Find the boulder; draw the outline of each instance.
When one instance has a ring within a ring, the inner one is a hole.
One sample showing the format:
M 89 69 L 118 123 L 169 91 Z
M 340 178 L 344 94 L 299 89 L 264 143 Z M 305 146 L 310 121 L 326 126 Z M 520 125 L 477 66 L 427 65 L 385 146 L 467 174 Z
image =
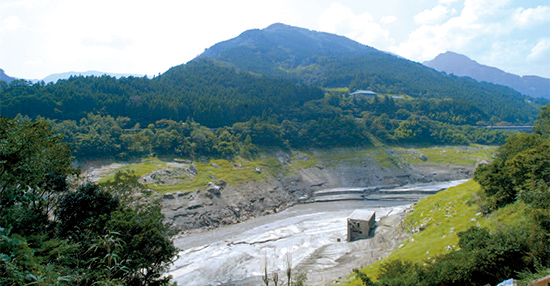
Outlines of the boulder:
M 285 165 L 289 163 L 290 161 L 290 156 L 287 154 L 281 151 L 278 151 L 277 154 L 278 159 L 281 164 Z
M 165 194 L 164 196 L 163 194 L 163 199 L 166 199 L 171 200 L 175 199 L 175 196 L 172 194 Z

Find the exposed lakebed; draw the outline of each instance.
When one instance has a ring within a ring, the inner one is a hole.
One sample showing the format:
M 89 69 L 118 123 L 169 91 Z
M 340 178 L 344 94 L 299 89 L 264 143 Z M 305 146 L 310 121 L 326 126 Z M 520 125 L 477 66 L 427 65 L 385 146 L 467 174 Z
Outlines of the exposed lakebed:
M 212 230 L 184 235 L 175 240 L 175 245 L 181 249 L 180 256 L 169 273 L 179 285 L 261 285 L 266 261 L 269 275 L 277 271 L 280 281 L 286 281 L 284 272 L 290 262 L 294 274 L 305 273 L 308 277 L 308 285 L 325 285 L 343 275 L 347 275 L 352 269 L 377 260 L 391 252 L 408 234 L 400 230 L 400 224 L 408 208 L 419 199 L 438 190 L 460 184 L 463 180 L 423 184 L 416 184 L 377 192 L 377 196 L 367 200 L 320 202 L 296 205 L 278 213 L 249 219 L 241 223 L 223 226 Z M 377 223 L 374 236 L 369 239 L 346 242 L 346 219 L 355 209 L 367 209 L 376 211 Z

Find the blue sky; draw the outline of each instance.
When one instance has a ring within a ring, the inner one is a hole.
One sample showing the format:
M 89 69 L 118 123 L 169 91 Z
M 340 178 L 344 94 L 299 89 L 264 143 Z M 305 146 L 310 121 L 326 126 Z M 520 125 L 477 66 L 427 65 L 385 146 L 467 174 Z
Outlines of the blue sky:
M 359 42 L 419 62 L 431 59 L 446 50 L 463 54 L 480 63 L 521 75 L 537 75 L 550 78 L 550 0 L 383 0 L 351 0 L 347 1 L 313 0 L 292 1 L 288 0 L 267 1 L 255 0 L 203 0 L 199 1 L 177 0 L 0 0 L 0 66 L 8 75 L 20 78 L 40 79 L 54 73 L 95 70 L 107 72 L 155 75 L 163 72 L 173 66 L 187 62 L 215 43 L 235 37 L 247 29 L 263 28 L 277 22 L 346 36 Z

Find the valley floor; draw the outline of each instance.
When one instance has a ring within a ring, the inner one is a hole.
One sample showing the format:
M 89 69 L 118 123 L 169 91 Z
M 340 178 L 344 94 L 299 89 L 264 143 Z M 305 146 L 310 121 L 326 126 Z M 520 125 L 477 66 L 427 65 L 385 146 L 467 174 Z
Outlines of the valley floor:
M 285 272 L 289 260 L 295 277 L 299 273 L 307 274 L 307 285 L 330 285 L 336 280 L 347 278 L 342 276 L 351 273 L 352 269 L 372 263 L 385 257 L 410 235 L 402 230 L 401 223 L 407 210 L 415 200 L 382 200 L 330 202 L 298 205 L 279 213 L 254 218 L 242 223 L 221 227 L 214 230 L 186 235 L 175 239 L 175 245 L 182 250 L 179 258 L 169 273 L 179 285 L 261 285 L 265 266 L 267 261 L 269 277 L 276 271 L 280 281 L 286 281 Z M 351 242 L 346 242 L 346 219 L 355 209 L 367 209 L 376 211 L 377 223 L 374 236 L 370 238 Z M 445 187 L 460 184 L 461 180 L 438 185 Z

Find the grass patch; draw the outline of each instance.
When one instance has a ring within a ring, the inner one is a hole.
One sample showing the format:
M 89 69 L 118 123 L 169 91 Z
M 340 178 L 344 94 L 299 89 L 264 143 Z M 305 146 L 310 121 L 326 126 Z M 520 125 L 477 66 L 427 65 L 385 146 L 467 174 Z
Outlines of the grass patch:
M 326 92 L 330 92 L 338 94 L 346 94 L 350 93 L 350 92 L 349 88 L 345 87 L 337 87 L 333 88 L 323 88 Z
M 119 171 L 134 172 L 138 176 L 143 176 L 155 170 L 164 168 L 168 166 L 165 162 L 161 160 L 156 157 L 150 158 L 145 158 L 136 163 L 126 164 L 121 167 L 116 169 L 110 174 L 100 179 L 98 182 L 101 183 L 113 180 L 116 172 Z
M 473 199 L 481 190 L 479 184 L 471 180 L 465 183 L 421 200 L 414 207 L 414 211 L 407 216 L 403 223 L 405 231 L 412 231 L 422 226 L 426 229 L 417 232 L 404 242 L 401 247 L 393 252 L 386 258 L 367 266 L 361 270 L 368 275 L 371 279 L 376 280 L 381 264 L 388 261 L 399 259 L 422 263 L 427 263 L 436 256 L 452 251 L 458 247 L 458 233 L 462 232 L 473 226 L 487 227 L 491 230 L 495 230 L 502 225 L 520 225 L 524 223 L 526 218 L 523 214 L 526 208 L 524 204 L 520 202 L 506 206 L 486 216 L 480 214 L 478 205 L 473 203 Z M 348 285 L 363 285 L 358 281 L 353 279 Z
M 361 270 L 371 278 L 376 281 L 379 268 L 383 262 L 398 259 L 420 262 L 425 261 L 434 257 L 439 254 L 448 252 L 447 247 L 455 248 L 458 243 L 458 238 L 457 233 L 466 230 L 470 227 L 480 224 L 486 219 L 476 214 L 478 210 L 476 206 L 470 203 L 472 195 L 479 191 L 479 185 L 472 181 L 468 182 L 420 200 L 414 207 L 414 211 L 407 216 L 403 223 L 405 231 L 412 231 L 422 226 L 425 229 L 416 233 L 408 240 L 404 242 L 401 247 L 390 254 L 387 258 L 367 266 Z M 353 281 L 345 285 L 361 285 L 360 281 Z
M 215 182 L 220 180 L 224 180 L 229 184 L 233 185 L 239 183 L 247 181 L 257 181 L 265 179 L 265 174 L 257 173 L 254 166 L 253 162 L 247 161 L 240 159 L 235 161 L 231 161 L 222 159 L 218 159 L 212 160 L 208 163 L 196 162 L 194 164 L 199 173 L 191 180 L 183 180 L 179 183 L 174 185 L 163 185 L 151 184 L 147 186 L 161 193 L 166 193 L 180 191 L 191 191 L 203 188 L 210 182 Z M 212 164 L 216 164 L 219 168 L 213 166 Z
M 382 167 L 390 168 L 399 167 L 404 163 L 404 160 L 398 156 L 396 156 L 394 151 L 392 150 L 388 150 L 379 148 L 372 151 L 371 151 L 369 155 L 376 160 L 378 165 Z
M 412 149 L 398 148 L 396 149 L 401 157 L 409 163 L 414 164 L 423 164 L 432 163 L 445 164 L 450 163 L 462 165 L 473 165 L 482 160 L 491 160 L 496 153 L 497 146 L 472 145 L 468 146 L 452 146 L 440 147 L 418 148 Z M 429 159 L 425 161 L 420 159 L 421 153 Z
M 228 184 L 233 185 L 249 182 L 266 180 L 268 175 L 277 176 L 283 176 L 292 175 L 302 169 L 314 166 L 318 163 L 311 154 L 307 154 L 303 152 L 295 152 L 295 156 L 291 157 L 290 162 L 284 166 L 275 155 L 261 155 L 253 160 L 249 160 L 239 157 L 232 160 L 218 159 L 212 159 L 208 163 L 200 162 L 192 162 L 198 171 L 197 175 L 193 178 L 185 176 L 175 177 L 180 181 L 176 184 L 167 184 L 145 183 L 147 187 L 159 193 L 166 193 L 182 191 L 191 191 L 203 188 L 210 182 L 215 182 L 221 180 L 225 180 Z M 172 168 L 168 162 L 156 158 L 147 158 L 135 163 L 127 164 L 115 170 L 110 174 L 100 179 L 99 183 L 114 180 L 114 174 L 118 171 L 131 171 L 140 177 L 151 173 L 156 170 L 168 169 Z M 255 168 L 259 168 L 262 172 L 257 172 Z M 308 157 L 307 160 L 297 158 L 301 158 Z M 213 166 L 214 163 L 218 167 Z

